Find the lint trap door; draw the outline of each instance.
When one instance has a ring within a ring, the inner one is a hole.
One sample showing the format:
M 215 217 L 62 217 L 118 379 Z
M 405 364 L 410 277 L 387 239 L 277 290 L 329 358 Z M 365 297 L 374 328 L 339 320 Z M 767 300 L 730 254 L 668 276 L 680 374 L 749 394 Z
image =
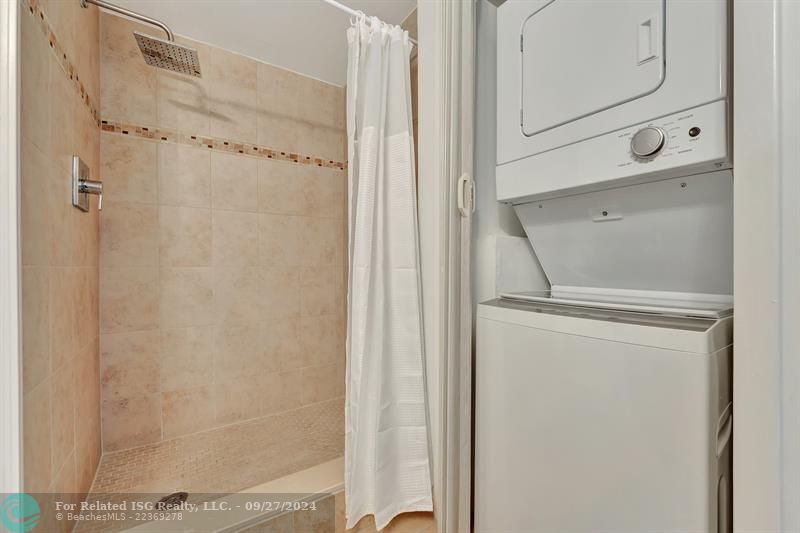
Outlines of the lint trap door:
M 665 79 L 665 0 L 552 0 L 531 13 L 522 24 L 520 43 L 522 58 L 522 106 L 520 118 L 523 134 L 532 136 L 647 95 L 657 90 Z

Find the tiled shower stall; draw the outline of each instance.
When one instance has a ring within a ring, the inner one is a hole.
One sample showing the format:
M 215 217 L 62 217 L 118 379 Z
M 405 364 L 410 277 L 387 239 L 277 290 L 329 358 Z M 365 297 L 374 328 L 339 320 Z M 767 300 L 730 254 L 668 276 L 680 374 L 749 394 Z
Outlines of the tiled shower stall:
M 203 78 L 193 78 L 152 68 L 143 63 L 132 32 L 149 30 L 118 16 L 101 15 L 101 171 L 106 187 L 100 230 L 100 333 L 103 447 L 106 453 L 145 445 L 156 454 L 160 441 L 211 430 L 234 431 L 237 423 L 300 409 L 309 417 L 343 411 L 346 224 L 344 218 L 346 186 L 343 89 L 201 43 L 189 43 L 199 51 Z M 317 462 L 342 454 L 343 422 L 330 426 Z M 303 438 L 292 447 L 312 445 Z
M 21 203 L 23 297 L 24 489 L 32 493 L 55 493 L 78 500 L 100 493 L 236 492 L 343 456 L 347 238 L 345 89 L 199 42 L 177 39 L 198 50 L 203 77 L 188 77 L 145 65 L 132 32 L 155 33 L 152 29 L 72 0 L 19 0 L 22 7 L 22 148 Z M 90 177 L 104 182 L 103 210 L 94 198 L 89 213 L 70 205 L 72 157 L 77 154 L 89 167 Z M 393 530 L 428 531 L 435 523 L 424 514 L 393 522 Z M 336 529 L 343 528 L 343 495 L 336 494 Z M 72 523 L 50 524 L 44 516 L 42 528 L 70 530 Z M 370 517 L 359 523 L 358 532 L 375 530 Z

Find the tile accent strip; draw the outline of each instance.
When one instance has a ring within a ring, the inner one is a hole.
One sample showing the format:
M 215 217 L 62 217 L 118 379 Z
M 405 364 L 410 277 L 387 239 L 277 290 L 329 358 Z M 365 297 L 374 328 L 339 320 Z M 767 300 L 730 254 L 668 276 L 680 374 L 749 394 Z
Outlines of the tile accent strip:
M 25 11 L 36 20 L 40 29 L 45 37 L 49 40 L 50 47 L 56 57 L 57 61 L 65 75 L 70 79 L 74 88 L 79 95 L 84 105 L 92 117 L 94 122 L 99 125 L 99 114 L 97 106 L 88 93 L 79 78 L 76 67 L 72 61 L 67 55 L 60 43 L 38 0 L 20 0 Z
M 172 142 L 200 147 L 231 153 L 237 153 L 267 159 L 272 159 L 313 166 L 332 168 L 342 170 L 348 167 L 345 162 L 335 161 L 304 154 L 297 153 L 230 140 L 185 134 L 174 131 L 109 121 L 100 121 L 97 106 L 88 93 L 80 80 L 75 66 L 62 47 L 38 0 L 20 0 L 25 11 L 35 19 L 43 35 L 49 40 L 49 44 L 63 72 L 68 76 L 93 120 L 103 131 L 130 135 L 162 142 Z
M 106 120 L 102 120 L 100 126 L 102 131 L 106 132 L 132 136 L 162 142 L 168 142 L 200 147 L 223 152 L 246 155 L 266 159 L 272 159 L 306 165 L 324 167 L 344 170 L 347 166 L 346 162 L 328 160 L 310 155 L 284 151 L 272 148 L 226 139 L 222 139 L 206 136 L 192 135 L 170 130 L 137 125 Z

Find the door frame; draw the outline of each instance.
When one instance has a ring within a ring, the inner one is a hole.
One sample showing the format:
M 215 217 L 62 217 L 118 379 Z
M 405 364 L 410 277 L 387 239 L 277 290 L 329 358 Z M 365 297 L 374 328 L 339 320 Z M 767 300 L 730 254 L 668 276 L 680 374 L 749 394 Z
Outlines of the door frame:
M 471 497 L 472 455 L 471 428 L 472 406 L 472 325 L 469 265 L 470 252 L 471 202 L 461 215 L 458 206 L 459 179 L 465 174 L 471 183 L 473 152 L 475 15 L 476 7 L 474 0 L 443 2 L 438 0 L 420 0 L 418 4 L 419 146 L 419 178 L 418 195 L 427 386 L 430 416 L 432 471 L 435 516 L 438 532 L 459 533 L 471 530 Z
M 19 63 L 18 59 L 20 31 L 19 22 L 19 1 L 0 2 L 0 493 L 22 492 L 22 452 L 20 326 L 20 261 L 18 231 L 19 201 Z
M 734 532 L 800 531 L 800 417 L 800 330 L 796 327 L 800 320 L 800 251 L 797 245 L 800 239 L 800 181 L 797 177 L 800 161 L 797 147 L 800 143 L 800 36 L 796 30 L 800 23 L 800 6 L 792 0 L 734 0 L 734 70 L 734 293 L 735 297 L 733 385 L 734 405 L 733 470 Z

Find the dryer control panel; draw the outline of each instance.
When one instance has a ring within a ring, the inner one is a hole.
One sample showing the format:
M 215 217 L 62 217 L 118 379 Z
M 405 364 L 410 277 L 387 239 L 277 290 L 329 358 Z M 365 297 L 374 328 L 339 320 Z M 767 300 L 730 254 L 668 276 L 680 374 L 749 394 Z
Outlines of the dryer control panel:
M 699 150 L 706 138 L 714 135 L 714 131 L 721 125 L 708 123 L 702 111 L 698 113 L 689 111 L 651 122 L 646 126 L 638 128 L 628 128 L 619 132 L 619 137 L 628 143 L 628 158 L 621 158 L 618 166 L 622 167 L 641 162 L 663 157 L 668 158 L 692 153 Z M 681 161 L 680 156 L 675 161 Z
M 699 107 L 628 127 L 532 157 L 505 164 L 498 165 L 496 179 L 498 200 L 517 204 L 539 199 L 552 198 L 697 173 L 730 168 L 726 100 L 720 100 Z

